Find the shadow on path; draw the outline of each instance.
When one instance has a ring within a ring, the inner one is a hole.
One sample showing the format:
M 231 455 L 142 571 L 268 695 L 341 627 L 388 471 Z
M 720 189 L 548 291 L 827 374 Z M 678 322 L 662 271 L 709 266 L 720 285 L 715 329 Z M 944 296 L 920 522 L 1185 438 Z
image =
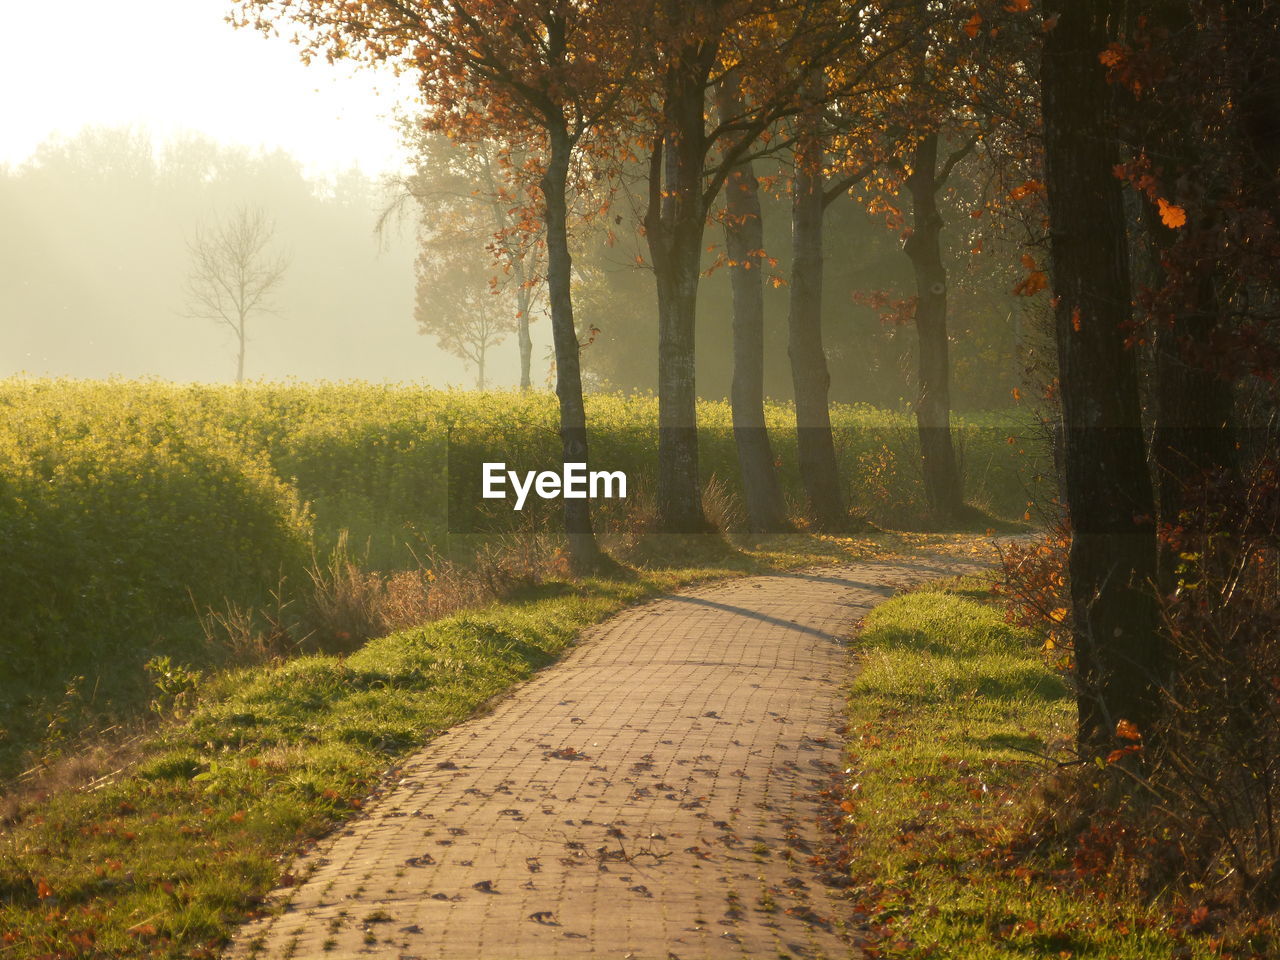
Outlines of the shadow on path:
M 786 630 L 799 632 L 825 639 L 839 641 L 841 636 L 834 634 L 788 620 L 768 615 L 759 611 L 710 600 L 700 597 L 676 594 L 663 599 L 668 601 L 691 604 L 715 609 L 778 626 Z

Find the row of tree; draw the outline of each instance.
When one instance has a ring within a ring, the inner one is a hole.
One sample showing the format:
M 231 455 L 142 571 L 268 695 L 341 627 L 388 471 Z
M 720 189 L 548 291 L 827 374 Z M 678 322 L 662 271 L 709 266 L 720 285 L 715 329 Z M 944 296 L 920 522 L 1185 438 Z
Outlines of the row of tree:
M 512 231 L 519 187 L 506 178 L 499 144 L 457 145 L 410 125 L 410 143 L 418 168 L 401 184 L 420 209 L 416 315 L 421 331 L 470 364 L 477 386 L 490 384 L 495 355 L 502 366 L 519 357 L 522 384 L 542 384 L 550 358 L 527 335 L 545 329 L 544 253 L 540 234 L 525 238 Z M 822 337 L 832 374 L 831 401 L 898 409 L 916 394 L 917 347 L 911 312 L 914 270 L 903 249 L 907 222 L 892 193 L 902 177 L 872 176 L 832 200 L 824 214 Z M 1019 278 L 1017 257 L 1002 255 L 1000 238 L 1011 227 L 1002 218 L 982 215 L 992 170 L 978 149 L 953 170 L 936 203 L 950 227 L 943 236 L 941 259 L 947 272 L 952 394 L 956 410 L 1007 410 L 1039 335 L 1032 302 L 1011 292 Z M 632 169 L 623 178 L 605 216 L 598 215 L 605 197 L 577 194 L 571 211 L 575 316 L 579 325 L 585 390 L 655 391 L 656 365 L 636 363 L 636 356 L 649 352 L 657 338 L 656 293 L 637 210 L 644 204 L 631 187 L 642 178 Z M 698 395 L 714 400 L 730 397 L 734 366 L 731 350 L 734 287 L 743 272 L 759 270 L 766 356 L 782 359 L 765 365 L 765 395 L 776 400 L 790 399 L 794 388 L 786 359 L 791 273 L 792 165 L 786 152 L 751 163 L 759 211 L 741 224 L 761 241 L 743 250 L 729 247 L 742 232 L 729 217 L 732 177 L 714 213 L 702 259 L 695 355 Z
M 724 217 L 734 291 L 734 419 L 751 526 L 762 533 L 787 527 L 763 417 L 764 352 L 760 220 L 754 160 L 786 150 L 794 164 L 789 336 L 801 465 L 813 522 L 834 529 L 846 520 L 828 413 L 830 381 L 821 328 L 823 220 L 828 205 L 879 167 L 898 163 L 907 148 L 935 157 L 944 125 L 896 129 L 896 117 L 914 118 L 937 92 L 929 79 L 949 74 L 951 20 L 927 4 L 656 3 L 627 5 L 460 3 L 289 4 L 254 0 L 240 4 L 246 21 L 270 30 L 291 19 L 305 53 L 394 61 L 419 75 L 426 111 L 424 126 L 465 144 L 501 143 L 506 171 L 531 189 L 515 229 L 542 236 L 565 459 L 587 459 L 579 332 L 574 317 L 569 229 L 572 191 L 599 193 L 638 165 L 643 175 L 643 232 L 657 297 L 659 432 L 657 504 L 661 527 L 670 533 L 706 530 L 698 473 L 694 352 L 696 311 L 708 224 L 723 189 L 732 180 Z M 959 482 L 949 439 L 944 277 L 928 229 L 913 233 L 909 251 L 931 302 L 922 359 L 920 422 L 935 508 L 946 516 L 960 509 Z M 569 502 L 565 520 L 575 561 L 589 566 L 598 555 L 586 504 Z M 976 138 L 976 133 L 925 182 L 916 175 L 916 195 L 933 197 Z M 967 109 L 953 121 L 961 128 L 974 122 Z
M 1062 424 L 1063 489 L 1072 527 L 1069 578 L 1080 700 L 1080 744 L 1092 753 L 1114 745 L 1118 724 L 1131 723 L 1152 742 L 1168 718 L 1184 672 L 1196 666 L 1170 643 L 1179 626 L 1168 618 L 1171 600 L 1188 594 L 1202 610 L 1227 602 L 1234 589 L 1213 600 L 1210 590 L 1265 560 L 1276 545 L 1275 429 L 1276 307 L 1280 284 L 1280 110 L 1280 14 L 1263 2 L 1059 0 L 1048 5 L 1041 75 L 1044 148 Z M 1189 528 L 1203 531 L 1207 548 L 1179 546 Z M 1197 576 L 1187 576 L 1188 563 L 1204 564 L 1206 552 L 1214 558 Z M 1245 691 L 1223 691 L 1222 712 Z
M 1174 663 L 1157 619 L 1158 587 L 1172 575 L 1157 546 L 1157 529 L 1176 524 L 1211 474 L 1234 470 L 1230 420 L 1243 376 L 1272 370 L 1277 144 L 1276 13 L 1263 0 L 965 0 L 654 0 L 604 4 L 549 0 L 238 0 L 241 22 L 270 32 L 291 21 L 304 54 L 394 62 L 420 79 L 426 130 L 478 148 L 497 143 L 504 188 L 502 237 L 534 238 L 545 251 L 545 281 L 554 343 L 564 460 L 585 461 L 588 453 L 570 235 L 575 208 L 607 219 L 612 198 L 628 192 L 640 196 L 640 229 L 655 284 L 659 415 L 657 510 L 665 532 L 704 531 L 696 433 L 695 320 L 709 231 L 719 214 L 732 287 L 733 415 L 750 524 L 761 533 L 787 527 L 763 414 L 765 265 L 758 165 L 782 156 L 789 166 L 792 244 L 787 327 L 802 472 L 813 524 L 837 530 L 845 519 L 828 412 L 830 380 L 821 322 L 825 211 L 850 190 L 904 223 L 904 248 L 917 285 L 909 310 L 919 338 L 917 418 L 929 501 L 942 519 L 961 513 L 960 485 L 950 435 L 948 293 L 941 200 L 958 167 L 980 154 L 989 186 L 973 212 L 1000 212 L 1007 237 L 1020 233 L 1018 293 L 1051 292 L 1057 360 L 1046 387 L 1060 403 L 1065 500 L 1074 529 L 1070 567 L 1083 746 L 1103 750 L 1121 720 L 1147 730 L 1155 724 Z M 566 500 L 565 520 L 572 559 L 586 568 L 599 559 L 587 503 Z M 899 213 L 888 198 L 899 190 L 907 201 Z

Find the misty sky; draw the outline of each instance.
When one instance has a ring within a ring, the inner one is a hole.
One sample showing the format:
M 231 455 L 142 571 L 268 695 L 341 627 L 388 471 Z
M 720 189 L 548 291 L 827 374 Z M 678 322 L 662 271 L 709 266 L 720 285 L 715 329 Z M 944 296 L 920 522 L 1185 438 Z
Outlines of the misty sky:
M 304 67 L 289 43 L 231 27 L 225 21 L 231 0 L 62 0 L 57 5 L 5 3 L 6 55 L 0 59 L 0 89 L 8 91 L 0 104 L 0 163 L 19 163 L 53 132 L 69 135 L 85 125 L 144 125 L 161 139 L 183 130 L 196 130 L 224 142 L 284 149 L 298 158 L 310 173 L 333 173 L 357 164 L 368 174 L 384 173 L 402 166 L 398 136 L 386 117 L 394 106 L 396 81 L 392 76 L 316 63 Z
M 473 372 L 419 333 L 413 314 L 413 221 L 379 249 L 371 230 L 387 196 L 371 186 L 360 213 L 323 215 L 290 192 L 287 170 L 274 179 L 261 173 L 232 179 L 245 196 L 219 194 L 198 209 L 193 189 L 167 202 L 184 207 L 168 217 L 149 207 L 148 194 L 124 192 L 116 199 L 139 206 L 116 212 L 118 230 L 147 230 L 155 235 L 111 240 L 110 200 L 89 192 L 83 205 L 72 199 L 86 188 L 83 174 L 67 172 L 59 182 L 22 179 L 26 210 L 0 210 L 0 248 L 17 251 L 0 275 L 0 375 L 18 373 L 88 377 L 151 375 L 182 380 L 225 380 L 231 375 L 232 342 L 226 331 L 182 317 L 185 245 L 198 224 L 213 223 L 242 201 L 260 205 L 278 224 L 281 247 L 294 253 L 280 316 L 254 320 L 248 369 L 254 378 L 424 380 L 435 385 L 471 385 Z M 6 51 L 0 66 L 0 170 L 16 177 L 43 143 L 42 164 L 65 153 L 69 143 L 83 159 L 86 128 L 145 131 L 153 139 L 157 163 L 175 142 L 207 139 L 228 148 L 245 147 L 260 159 L 279 149 L 290 155 L 322 195 L 358 167 L 368 184 L 408 168 L 395 117 L 411 88 L 388 71 L 302 62 L 286 39 L 233 28 L 226 22 L 232 0 L 63 0 L 58 4 L 4 4 Z M 514 384 L 519 376 L 514 339 L 493 355 L 489 373 L 494 385 Z

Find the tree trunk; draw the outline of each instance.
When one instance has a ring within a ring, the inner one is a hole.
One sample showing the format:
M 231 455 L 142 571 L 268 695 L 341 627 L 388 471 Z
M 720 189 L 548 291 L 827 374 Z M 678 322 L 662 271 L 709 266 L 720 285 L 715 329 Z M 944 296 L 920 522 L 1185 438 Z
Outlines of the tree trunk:
M 1259 198 L 1255 203 L 1261 207 L 1270 206 L 1274 212 L 1280 208 L 1280 64 L 1275 56 L 1255 56 L 1244 62 L 1249 64 L 1241 89 L 1236 90 L 1233 97 L 1240 105 L 1241 134 L 1245 146 L 1256 159 L 1255 175 L 1245 188 Z M 1273 4 L 1260 2 L 1255 4 L 1240 4 L 1231 8 L 1234 17 L 1247 18 L 1249 29 L 1273 46 L 1280 40 L 1280 12 Z
M 1155 426 L 1152 445 L 1162 523 L 1177 524 L 1181 513 L 1203 503 L 1196 492 L 1216 476 L 1234 476 L 1238 470 L 1233 428 L 1232 384 L 1209 364 L 1213 349 L 1212 340 L 1217 322 L 1217 300 L 1210 265 L 1196 265 L 1197 276 L 1186 278 L 1189 299 L 1176 311 L 1169 324 L 1160 326 L 1155 333 Z M 1170 586 L 1177 557 L 1164 557 L 1161 583 Z M 1158 236 L 1171 232 L 1158 223 L 1149 226 L 1157 235 L 1156 242 L 1164 249 L 1171 238 Z
M 913 228 L 903 247 L 912 264 L 917 292 L 915 320 L 918 336 L 918 397 L 915 412 L 920 443 L 923 480 L 928 505 L 938 519 L 950 523 L 959 518 L 963 506 L 962 487 L 950 429 L 950 372 L 947 324 L 947 274 L 942 261 L 940 236 L 944 224 L 937 206 L 938 179 L 937 170 L 939 137 L 931 132 L 917 145 L 912 158 L 912 172 L 906 183 L 912 202 Z
M 518 321 L 517 330 L 520 361 L 520 390 L 525 391 L 531 390 L 531 367 L 532 345 L 529 314 L 531 307 L 531 297 L 529 291 L 521 285 L 517 292 L 517 303 L 520 314 Z M 517 274 L 517 281 L 523 281 L 523 272 Z
M 701 237 L 691 243 L 688 226 L 678 226 L 669 241 L 650 244 L 656 278 L 659 319 L 658 370 L 659 428 L 657 503 L 660 530 L 669 533 L 705 532 L 710 528 L 702 511 L 699 479 L 694 349 L 698 269 L 689 265 L 700 263 Z
M 571 146 L 569 133 L 562 127 L 549 128 L 550 154 L 541 185 L 546 206 L 548 273 L 547 278 L 556 367 L 556 391 L 559 402 L 563 463 L 588 463 L 588 446 L 580 370 L 579 345 L 574 321 L 571 293 L 571 261 L 567 233 L 567 183 Z M 564 518 L 570 561 L 575 569 L 589 569 L 600 563 L 601 555 L 594 536 L 588 500 L 563 498 Z
M 517 335 L 521 370 L 520 390 L 525 391 L 531 389 L 530 373 L 532 348 L 529 313 L 532 306 L 532 296 L 525 284 L 526 278 L 522 257 L 515 256 L 508 246 L 508 259 L 516 285 L 517 308 L 519 315 L 517 319 Z M 508 216 L 498 199 L 499 191 L 487 150 L 480 154 L 481 165 L 490 199 L 489 204 L 498 235 L 505 235 L 508 227 Z
M 484 391 L 486 387 L 485 366 L 486 347 L 482 344 L 479 348 L 478 352 L 477 375 L 477 390 Z
M 246 346 L 247 339 L 246 334 L 246 318 L 241 315 L 239 325 L 237 330 L 238 340 L 238 350 L 236 384 L 242 384 L 244 377 Z
M 1155 378 L 1154 391 L 1155 421 L 1151 450 L 1162 524 L 1177 525 L 1181 514 L 1203 503 L 1200 494 L 1208 481 L 1237 475 L 1238 461 L 1233 430 L 1233 394 L 1231 381 L 1212 365 L 1220 305 L 1214 273 L 1218 264 L 1200 261 L 1192 247 L 1179 249 L 1179 231 L 1165 226 L 1155 203 L 1143 196 L 1141 220 L 1156 269 L 1150 283 L 1154 289 L 1164 285 L 1171 316 L 1158 318 L 1154 335 Z M 1203 135 L 1191 111 L 1169 122 L 1148 123 L 1143 131 L 1144 154 L 1159 158 L 1161 180 L 1170 192 L 1183 177 L 1193 181 L 1204 199 L 1221 198 L 1219 185 L 1204 180 Z M 1153 25 L 1167 30 L 1172 43 L 1192 42 L 1197 26 L 1188 4 L 1165 0 L 1146 5 L 1145 14 Z M 1180 561 L 1174 545 L 1162 545 L 1160 552 L 1160 582 L 1162 590 L 1173 590 Z M 1187 229 L 1207 234 L 1214 228 L 1203 222 Z M 1129 104 L 1141 123 L 1142 103 Z M 1228 545 L 1225 537 L 1216 541 L 1221 549 Z
M 1129 275 L 1121 185 L 1112 172 L 1119 160 L 1112 99 L 1098 55 L 1115 39 L 1115 0 L 1048 0 L 1045 13 L 1057 23 L 1045 36 L 1041 81 L 1056 334 L 1064 425 L 1064 452 L 1067 498 L 1073 531 L 1069 568 L 1079 718 L 1078 741 L 1083 751 L 1096 756 L 1113 745 L 1115 723 L 1124 718 L 1148 734 L 1160 712 L 1160 688 L 1165 679 L 1167 656 L 1158 628 L 1153 582 L 1156 572 L 1153 493 L 1146 461 L 1140 413 L 1136 358 L 1125 342 L 1131 323 Z
M 823 345 L 821 323 L 823 264 L 823 227 L 824 201 L 820 146 L 815 142 L 802 146 L 797 152 L 792 215 L 793 262 L 790 289 L 789 338 L 788 348 L 794 386 L 799 470 L 807 497 L 809 517 L 819 530 L 839 529 L 847 520 L 834 447 L 829 410 L 830 376 Z
M 659 529 L 667 533 L 707 532 L 711 529 L 703 513 L 699 478 L 694 348 L 696 308 L 706 210 L 702 195 L 702 178 L 705 153 L 704 105 L 705 73 L 682 63 L 670 75 L 664 108 L 665 136 L 655 148 L 650 165 L 650 204 L 644 222 L 655 275 L 659 318 L 658 370 L 659 427 L 657 505 Z
M 764 309 L 762 264 L 763 228 L 757 181 L 750 161 L 738 166 L 727 178 L 724 228 L 732 298 L 733 372 L 731 399 L 733 426 L 749 527 L 752 533 L 776 533 L 791 529 L 777 473 L 764 413 Z M 732 80 L 721 82 L 718 92 L 722 120 L 739 115 L 741 108 Z

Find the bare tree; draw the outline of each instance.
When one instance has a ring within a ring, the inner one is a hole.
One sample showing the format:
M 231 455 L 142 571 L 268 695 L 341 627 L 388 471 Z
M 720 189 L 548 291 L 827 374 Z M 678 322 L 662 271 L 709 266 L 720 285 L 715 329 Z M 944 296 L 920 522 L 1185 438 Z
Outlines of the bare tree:
M 451 255 L 432 256 L 432 248 L 423 249 L 418 262 L 418 287 L 414 313 L 421 333 L 435 336 L 440 348 L 475 366 L 477 390 L 487 389 L 486 364 L 490 349 L 503 342 L 516 326 L 505 291 L 486 273 L 486 265 L 480 251 L 461 245 Z
M 247 324 L 251 315 L 272 311 L 271 300 L 289 265 L 288 257 L 272 251 L 275 225 L 260 207 L 242 206 L 229 218 L 211 227 L 200 226 L 188 245 L 192 258 L 192 269 L 186 285 L 188 316 L 214 321 L 230 328 L 237 338 L 238 350 L 236 382 L 243 383 L 247 337 Z

